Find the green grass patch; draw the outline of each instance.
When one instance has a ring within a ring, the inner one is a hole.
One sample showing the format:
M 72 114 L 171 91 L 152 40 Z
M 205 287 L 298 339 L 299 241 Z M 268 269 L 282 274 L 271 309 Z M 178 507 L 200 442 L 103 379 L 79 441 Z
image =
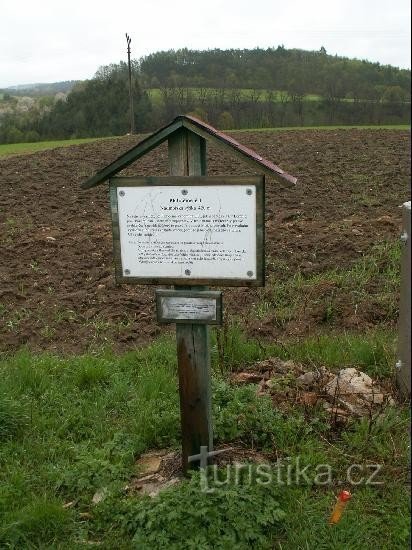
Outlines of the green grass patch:
M 357 367 L 378 378 L 391 377 L 395 360 L 396 340 L 396 333 L 392 330 L 374 329 L 361 334 L 348 331 L 326 332 L 304 338 L 291 338 L 287 340 L 263 343 L 258 340 L 247 338 L 241 327 L 234 320 L 226 330 L 221 329 L 222 333 L 220 347 L 215 343 L 212 348 L 212 365 L 216 373 L 226 373 L 232 370 L 240 370 L 246 368 L 255 362 L 263 360 L 269 357 L 278 357 L 284 360 L 293 360 L 309 367 L 319 365 L 323 365 L 332 370 L 347 367 Z M 220 337 L 216 334 L 212 342 L 217 342 Z
M 317 323 L 321 322 L 325 327 L 340 326 L 342 318 L 350 316 L 353 324 L 367 312 L 374 317 L 375 324 L 392 324 L 397 321 L 400 279 L 401 247 L 399 242 L 384 242 L 377 245 L 369 252 L 347 269 L 335 268 L 319 273 L 307 275 L 297 272 L 285 278 L 288 268 L 283 262 L 268 260 L 272 272 L 265 289 L 261 291 L 260 299 L 253 311 L 257 319 L 269 319 L 281 329 L 297 319 L 316 317 Z
M 339 524 L 332 526 L 328 525 L 328 520 L 334 500 L 333 495 L 330 491 L 317 492 L 309 488 L 305 490 L 298 488 L 293 488 L 286 493 L 287 503 L 285 508 L 293 512 L 286 515 L 285 528 L 287 535 L 276 548 L 285 550 L 328 549 L 343 549 L 360 550 L 376 548 L 390 550 L 405 548 L 409 545 L 410 521 L 408 516 L 409 504 L 409 497 L 407 488 L 400 483 L 377 488 L 360 487 L 353 492 L 352 500 L 348 503 L 344 516 Z
M 63 541 L 72 534 L 74 528 L 73 515 L 71 512 L 63 508 L 59 500 L 49 496 L 35 497 L 23 507 L 12 512 L 6 513 L 3 528 L 0 527 L 0 541 L 5 541 L 8 548 L 35 548 L 56 547 L 55 544 Z
M 158 340 L 148 347 L 117 356 L 109 352 L 64 358 L 50 355 L 33 355 L 25 350 L 0 362 L 0 546 L 10 548 L 81 548 L 87 540 L 102 542 L 105 548 L 248 548 L 329 548 L 349 540 L 353 548 L 374 548 L 379 539 L 381 548 L 391 548 L 407 539 L 407 501 L 403 484 L 407 463 L 407 439 L 408 411 L 399 407 L 386 409 L 375 419 L 353 420 L 341 433 L 332 433 L 328 417 L 321 407 L 309 411 L 299 404 L 287 413 L 274 406 L 270 397 L 257 397 L 255 385 L 233 386 L 226 379 L 226 370 L 220 368 L 216 336 L 213 345 L 213 411 L 216 443 L 242 442 L 244 446 L 274 453 L 283 460 L 299 458 L 302 466 L 308 466 L 312 478 L 319 464 L 331 464 L 333 477 L 327 486 L 318 487 L 311 483 L 263 486 L 250 483 L 245 476 L 240 484 L 221 484 L 213 494 L 202 493 L 198 476 L 168 490 L 156 499 L 126 496 L 123 489 L 135 472 L 135 460 L 143 451 L 159 447 L 178 448 L 180 431 L 175 342 L 172 336 Z M 232 325 L 227 330 L 224 352 L 227 370 L 244 367 L 257 360 L 274 355 L 287 359 L 332 367 L 357 366 L 381 378 L 391 378 L 394 334 L 377 331 L 367 334 L 325 334 L 317 338 L 286 342 L 265 347 L 245 337 L 239 327 Z M 328 514 L 348 468 L 353 461 L 362 465 L 383 463 L 381 479 L 385 484 L 376 487 L 356 486 L 343 523 L 331 529 L 327 524 Z M 104 489 L 108 497 L 98 506 L 91 504 L 94 493 Z
M 0 441 L 17 436 L 23 429 L 27 423 L 28 417 L 26 410 L 27 408 L 23 402 L 16 402 L 6 395 L 0 394 Z
M 17 155 L 21 154 L 32 153 L 44 150 L 81 144 L 104 139 L 113 139 L 111 138 L 100 137 L 102 138 L 85 138 L 62 140 L 47 141 L 28 143 L 0 144 L 0 157 L 3 156 Z

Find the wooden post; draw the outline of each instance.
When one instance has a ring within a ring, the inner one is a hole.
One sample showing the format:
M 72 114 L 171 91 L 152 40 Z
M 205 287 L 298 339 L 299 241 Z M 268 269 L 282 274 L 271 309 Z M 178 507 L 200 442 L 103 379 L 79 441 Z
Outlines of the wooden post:
M 201 453 L 201 447 L 206 447 L 209 451 L 213 450 L 211 399 L 210 355 L 209 328 L 207 324 L 177 324 L 176 329 L 178 364 L 182 441 L 182 469 L 186 473 L 189 468 L 194 469 L 199 467 L 199 462 L 195 461 L 189 463 L 189 457 Z M 168 140 L 170 175 L 179 176 L 185 176 L 206 175 L 206 140 L 183 128 L 171 136 Z M 190 287 L 174 287 L 180 289 L 206 290 L 207 287 Z
M 409 399 L 411 392 L 411 202 L 407 202 L 403 204 L 403 231 L 401 238 L 404 247 L 402 253 L 401 282 L 400 308 L 399 315 L 398 354 L 398 360 L 396 364 L 397 370 L 397 383 L 401 394 L 404 398 Z

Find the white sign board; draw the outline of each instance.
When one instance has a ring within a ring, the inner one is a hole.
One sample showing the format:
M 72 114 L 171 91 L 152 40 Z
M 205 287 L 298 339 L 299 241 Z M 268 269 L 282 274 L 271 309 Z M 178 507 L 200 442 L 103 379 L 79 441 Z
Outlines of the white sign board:
M 252 281 L 257 278 L 256 196 L 257 185 L 166 185 L 116 186 L 122 278 L 160 279 L 164 278 L 183 279 L 238 279 Z

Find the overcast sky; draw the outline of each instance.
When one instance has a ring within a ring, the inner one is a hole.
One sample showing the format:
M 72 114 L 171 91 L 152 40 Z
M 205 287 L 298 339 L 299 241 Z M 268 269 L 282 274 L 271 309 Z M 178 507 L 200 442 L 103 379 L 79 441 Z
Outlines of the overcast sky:
M 407 68 L 411 66 L 410 0 L 203 0 L 119 0 L 68 0 L 64 2 L 53 0 L 0 0 L 0 88 L 12 85 L 92 78 L 99 66 L 126 60 L 125 31 L 132 37 L 132 58 L 139 58 L 152 52 L 185 47 L 193 49 L 275 47 L 282 44 L 287 48 L 318 50 L 323 45 L 329 54 L 335 54 Z

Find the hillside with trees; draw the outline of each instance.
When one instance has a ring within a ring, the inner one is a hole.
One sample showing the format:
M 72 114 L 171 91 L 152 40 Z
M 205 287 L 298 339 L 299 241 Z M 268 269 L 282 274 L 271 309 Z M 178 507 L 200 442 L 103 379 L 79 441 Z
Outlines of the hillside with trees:
M 275 49 L 231 50 L 215 50 L 199 51 L 185 49 L 154 53 L 142 59 L 139 64 L 140 71 L 145 87 L 173 86 L 217 88 L 244 88 L 266 90 L 287 90 L 305 95 L 314 94 L 343 98 L 347 97 L 361 99 L 379 99 L 388 86 L 400 88 L 405 99 L 410 95 L 410 71 L 397 69 L 391 66 L 382 66 L 377 63 L 328 55 L 323 47 L 320 51 L 288 50 L 281 46 Z
M 328 55 L 324 47 L 318 51 L 288 50 L 281 46 L 271 49 L 198 51 L 185 49 L 154 53 L 132 63 L 135 125 L 137 131 L 151 131 L 181 113 L 191 113 L 223 129 L 345 124 L 408 124 L 410 119 L 410 71 L 367 61 Z M 55 98 L 43 108 L 30 109 L 23 113 L 3 108 L 6 95 L 0 102 L 0 142 L 118 135 L 127 133 L 130 127 L 127 64 L 122 62 L 100 68 L 92 79 L 76 83 L 68 94 Z
M 62 82 L 48 83 L 27 84 L 12 86 L 4 89 L 3 92 L 16 96 L 23 96 L 36 97 L 51 96 L 60 93 L 68 94 L 78 81 L 60 81 Z

